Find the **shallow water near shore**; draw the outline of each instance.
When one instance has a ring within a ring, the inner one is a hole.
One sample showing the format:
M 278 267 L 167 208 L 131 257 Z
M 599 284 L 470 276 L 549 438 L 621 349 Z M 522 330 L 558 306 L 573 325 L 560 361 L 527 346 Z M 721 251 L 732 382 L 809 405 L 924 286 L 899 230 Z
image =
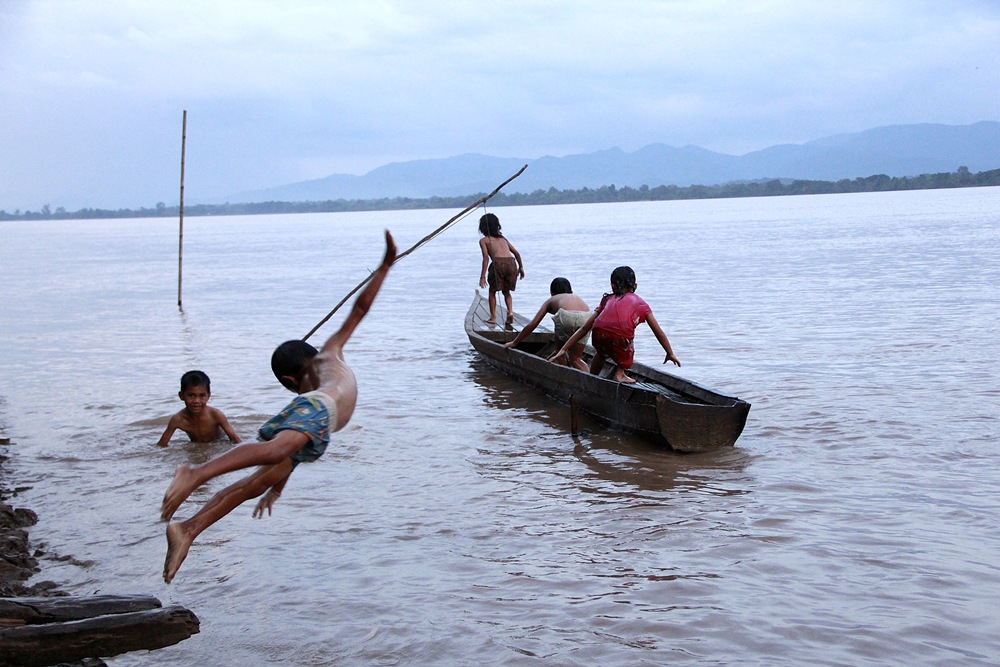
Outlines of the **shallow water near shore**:
M 547 296 L 550 278 L 562 274 L 595 306 L 615 265 L 628 264 L 684 366 L 668 370 L 752 403 L 746 430 L 734 449 L 708 454 L 680 456 L 587 421 L 583 438 L 570 437 L 568 408 L 506 378 L 477 359 L 461 327 L 480 275 L 475 214 L 399 263 L 345 352 L 361 387 L 357 412 L 320 461 L 296 469 L 271 518 L 252 520 L 250 502 L 202 534 L 171 586 L 161 581 L 165 542 L 157 508 L 175 467 L 219 455 L 229 443 L 194 444 L 177 435 L 165 450 L 153 446 L 179 402 L 179 375 L 196 367 L 212 376 L 212 399 L 246 440 L 292 397 L 272 378 L 268 363 L 275 344 L 307 333 L 381 259 L 383 227 L 406 249 L 455 214 L 453 210 L 185 219 L 183 310 L 177 309 L 177 220 L 4 223 L 0 251 L 0 412 L 12 456 L 6 470 L 24 490 L 16 501 L 40 515 L 30 536 L 46 550 L 42 574 L 72 594 L 150 594 L 193 610 L 201 620 L 201 633 L 171 648 L 108 659 L 109 665 L 662 665 L 984 665 L 1000 663 L 1000 385 L 1000 188 L 874 194 L 494 209 L 528 271 L 515 293 L 515 310 L 530 316 Z M 663 358 L 650 331 L 639 330 L 637 359 L 658 365 Z M 199 488 L 177 514 L 184 518 L 235 476 Z M 313 337 L 319 343 L 338 326 L 346 307 Z

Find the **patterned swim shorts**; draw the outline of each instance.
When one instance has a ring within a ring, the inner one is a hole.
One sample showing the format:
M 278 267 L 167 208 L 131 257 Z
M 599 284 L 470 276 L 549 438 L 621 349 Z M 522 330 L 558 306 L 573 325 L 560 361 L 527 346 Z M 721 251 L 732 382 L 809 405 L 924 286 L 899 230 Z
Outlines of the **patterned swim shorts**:
M 280 412 L 265 423 L 259 430 L 259 436 L 262 441 L 272 440 L 281 430 L 291 430 L 303 433 L 309 437 L 309 442 L 291 456 L 294 465 L 303 462 L 312 462 L 318 459 L 325 451 L 328 444 L 331 431 L 331 424 L 335 426 L 336 406 L 332 399 L 319 392 L 311 392 L 296 397 Z M 331 415 L 331 406 L 335 414 Z

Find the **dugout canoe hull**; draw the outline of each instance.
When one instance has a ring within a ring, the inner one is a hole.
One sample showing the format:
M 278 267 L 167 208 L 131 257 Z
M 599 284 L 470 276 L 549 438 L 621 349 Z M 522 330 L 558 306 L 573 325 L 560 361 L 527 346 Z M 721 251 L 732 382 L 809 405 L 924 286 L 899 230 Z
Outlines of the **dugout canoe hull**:
M 628 373 L 638 381 L 634 384 L 620 383 L 606 378 L 614 369 L 609 363 L 599 376 L 549 362 L 547 358 L 558 349 L 552 331 L 540 325 L 514 349 L 502 348 L 528 321 L 515 313 L 513 330 L 485 323 L 489 313 L 487 299 L 477 291 L 465 319 L 465 329 L 471 344 L 487 363 L 517 380 L 561 401 L 574 403 L 577 408 L 609 426 L 635 434 L 654 443 L 681 452 L 705 452 L 733 446 L 743 431 L 750 408 L 750 403 L 636 362 Z M 497 307 L 497 321 L 503 322 L 506 314 L 502 306 Z M 588 361 L 594 350 L 588 346 L 586 356 Z

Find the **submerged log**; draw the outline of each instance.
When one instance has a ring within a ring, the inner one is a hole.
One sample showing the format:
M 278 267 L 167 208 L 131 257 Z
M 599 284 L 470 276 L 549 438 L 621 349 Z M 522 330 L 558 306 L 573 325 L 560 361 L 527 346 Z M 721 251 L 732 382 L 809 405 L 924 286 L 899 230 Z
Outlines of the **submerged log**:
M 193 612 L 181 606 L 162 608 L 156 598 L 105 598 L 100 599 L 53 598 L 45 600 L 52 607 L 23 614 L 23 625 L 0 629 L 0 664 L 39 667 L 92 658 L 110 657 L 137 650 L 153 650 L 176 644 L 199 632 L 199 621 Z M 12 612 L 12 606 L 30 609 L 44 606 L 39 598 L 31 598 L 31 605 L 23 605 L 24 598 L 2 600 L 6 613 Z M 76 620 L 44 621 L 40 618 L 71 618 Z M 126 610 L 130 606 L 146 607 L 137 611 Z

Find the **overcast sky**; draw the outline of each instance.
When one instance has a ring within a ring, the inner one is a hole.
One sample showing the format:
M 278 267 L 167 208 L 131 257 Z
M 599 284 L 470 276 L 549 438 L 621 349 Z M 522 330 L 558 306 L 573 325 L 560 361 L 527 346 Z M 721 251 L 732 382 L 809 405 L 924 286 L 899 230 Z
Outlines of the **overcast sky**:
M 527 0 L 523 1 L 365 0 L 0 0 L 0 209 L 149 207 L 178 202 L 182 115 L 187 110 L 185 202 L 342 173 L 363 174 L 384 163 L 473 153 L 524 158 L 592 152 L 616 146 L 630 152 L 649 144 L 692 145 L 737 155 L 778 143 L 794 143 L 886 125 L 930 122 L 957 125 L 1000 119 L 1000 0 Z

